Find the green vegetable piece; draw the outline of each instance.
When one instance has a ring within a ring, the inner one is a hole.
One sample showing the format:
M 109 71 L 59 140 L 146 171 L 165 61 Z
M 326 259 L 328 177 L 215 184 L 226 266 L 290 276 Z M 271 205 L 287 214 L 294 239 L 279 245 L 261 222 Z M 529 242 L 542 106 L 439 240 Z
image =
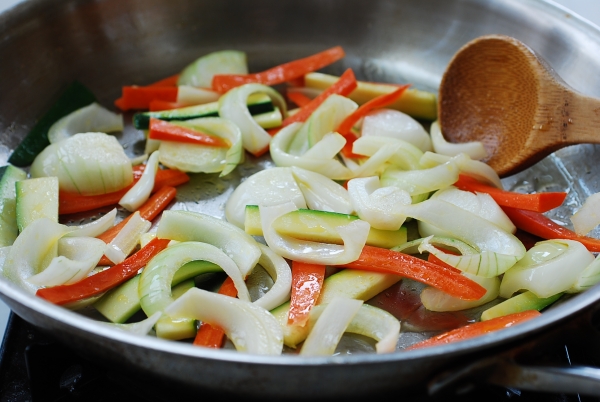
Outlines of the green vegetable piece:
M 34 159 L 49 143 L 47 135 L 48 131 L 53 124 L 61 118 L 75 111 L 96 101 L 96 97 L 89 89 L 79 82 L 75 81 L 61 94 L 56 102 L 39 120 L 14 151 L 11 155 L 8 161 L 12 164 L 21 167 L 30 165 Z
M 18 230 L 16 218 L 16 197 L 15 182 L 27 179 L 27 173 L 19 168 L 10 165 L 0 167 L 0 247 L 9 246 L 13 244 L 18 234 Z
M 562 292 L 546 298 L 539 298 L 532 291 L 527 291 L 510 298 L 484 311 L 481 316 L 481 321 L 485 321 L 490 319 L 499 317 L 514 313 L 516 313 L 534 309 L 539 311 L 553 303 L 560 298 L 563 294 Z

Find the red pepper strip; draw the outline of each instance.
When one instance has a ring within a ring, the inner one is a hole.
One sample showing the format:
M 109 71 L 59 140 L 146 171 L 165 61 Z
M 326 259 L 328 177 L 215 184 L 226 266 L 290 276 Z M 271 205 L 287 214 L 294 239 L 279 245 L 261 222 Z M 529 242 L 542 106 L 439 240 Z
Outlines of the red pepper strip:
M 149 104 L 149 111 L 158 111 L 171 110 L 187 106 L 189 106 L 190 105 L 182 103 L 174 102 L 170 102 L 159 100 L 152 100 Z
M 73 284 L 67 285 L 62 285 L 46 288 L 42 288 L 37 291 L 36 295 L 58 305 L 66 304 L 99 295 L 135 276 L 154 256 L 167 247 L 170 241 L 169 239 L 161 239 L 155 238 L 144 247 L 131 256 L 124 260 L 123 262 L 96 274 L 85 278 Z
M 171 202 L 175 198 L 177 190 L 173 187 L 168 186 L 164 186 L 154 194 L 137 210 L 142 218 L 152 222 Z M 118 233 L 131 217 L 133 215 L 130 215 L 120 222 L 97 237 L 107 243 L 113 240 Z
M 224 332 L 222 328 L 206 323 L 202 323 L 199 328 L 193 343 L 193 345 L 211 348 L 222 348 L 224 337 Z M 218 292 L 220 294 L 232 297 L 237 297 L 237 290 L 234 285 L 233 280 L 229 277 L 227 277 L 221 286 Z
M 164 86 L 124 86 L 122 89 L 122 97 L 115 102 L 116 106 L 125 111 L 133 109 L 148 109 L 151 101 L 156 100 L 160 100 L 170 102 L 177 102 L 178 87 Z
M 298 92 L 292 92 L 288 91 L 286 95 L 289 100 L 294 103 L 299 107 L 302 107 L 310 103 L 312 99 L 302 93 Z
M 556 223 L 541 213 L 537 212 L 507 207 L 501 207 L 509 218 L 517 228 L 545 239 L 568 239 L 578 241 L 584 245 L 590 252 L 600 252 L 600 240 L 591 237 L 581 236 L 570 230 Z
M 330 95 L 335 94 L 346 96 L 350 94 L 357 86 L 357 82 L 352 69 L 347 69 L 335 83 L 322 92 L 308 104 L 304 106 L 296 113 L 286 118 L 282 123 L 282 128 L 294 122 L 305 122 L 310 116 Z
M 345 56 L 344 50 L 339 46 L 337 46 L 305 58 L 299 59 L 279 65 L 259 73 L 242 75 L 226 74 L 214 75 L 212 82 L 212 88 L 218 92 L 224 93 L 233 88 L 249 83 L 258 83 L 270 86 L 283 83 L 301 77 L 310 72 L 316 71 L 333 63 L 341 59 Z
M 181 126 L 162 120 L 154 118 L 150 118 L 149 133 L 148 138 L 158 140 L 171 141 L 216 147 L 225 148 L 229 147 L 230 145 L 227 141 L 217 136 L 201 132 L 191 128 Z
M 485 321 L 473 323 L 444 333 L 433 337 L 421 342 L 412 345 L 404 350 L 410 350 L 425 347 L 442 345 L 454 342 L 468 339 L 487 334 L 491 332 L 507 328 L 526 321 L 541 315 L 540 311 L 534 310 L 528 310 L 523 312 L 515 313 L 495 318 Z
M 288 81 L 287 83 L 289 86 L 296 87 L 304 87 L 305 85 L 305 77 L 303 76 L 296 78 Z
M 543 213 L 562 205 L 567 195 L 567 192 L 546 192 L 531 194 L 526 194 L 502 190 L 497 188 L 480 182 L 472 177 L 463 174 L 459 174 L 459 179 L 454 185 L 460 189 L 473 192 L 480 192 L 489 194 L 499 205 L 508 207 L 534 211 Z
M 361 105 L 353 113 L 346 117 L 339 126 L 336 131 L 340 134 L 345 137 L 347 142 L 341 152 L 345 157 L 358 157 L 352 151 L 353 142 L 358 138 L 352 131 L 353 126 L 362 118 L 373 109 L 384 107 L 393 103 L 402 96 L 405 91 L 410 85 L 407 84 L 402 86 L 396 90 L 392 92 L 378 96 Z
M 413 279 L 436 288 L 455 297 L 465 300 L 479 300 L 486 292 L 485 288 L 457 272 L 442 266 L 431 263 L 410 255 L 383 248 L 368 246 L 364 246 L 360 256 L 357 260 L 345 265 L 341 266 L 342 267 L 387 273 L 392 273 Z
M 325 266 L 317 264 L 307 263 L 296 261 L 292 261 L 292 283 L 290 305 L 288 317 L 288 324 L 293 325 L 304 326 L 309 317 L 310 311 L 316 303 L 318 299 L 322 288 L 325 275 Z
M 93 210 L 99 208 L 117 204 L 133 184 L 121 190 L 115 192 L 104 194 L 90 196 L 86 196 L 78 194 L 59 191 L 59 214 L 63 215 Z M 189 181 L 190 177 L 184 172 L 174 169 L 159 169 L 156 174 L 155 183 L 153 190 L 155 192 L 164 186 L 168 186 L 175 187 Z M 134 169 L 134 184 L 139 178 L 139 173 L 142 169 Z

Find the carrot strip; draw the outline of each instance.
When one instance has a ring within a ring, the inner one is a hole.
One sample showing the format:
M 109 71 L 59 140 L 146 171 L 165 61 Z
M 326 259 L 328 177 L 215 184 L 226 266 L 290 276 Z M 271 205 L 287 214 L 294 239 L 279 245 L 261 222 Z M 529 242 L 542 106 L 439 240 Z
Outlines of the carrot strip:
M 114 102 L 121 110 L 125 111 L 133 109 L 148 109 L 151 101 L 156 100 L 160 100 L 170 102 L 177 102 L 178 87 L 164 86 L 124 86 L 122 89 L 122 97 Z
M 173 187 L 167 186 L 163 186 L 154 194 L 137 210 L 142 218 L 152 222 L 171 202 L 175 198 L 177 190 Z M 108 230 L 97 237 L 107 243 L 113 240 L 114 238 L 119 232 L 131 217 L 133 215 L 130 215 Z
M 230 145 L 227 141 L 217 136 L 204 133 L 194 129 L 177 125 L 169 122 L 154 118 L 150 118 L 150 127 L 148 138 L 158 140 L 171 141 L 202 145 L 225 148 L 229 147 Z
M 288 91 L 286 94 L 287 98 L 292 102 L 296 104 L 298 107 L 302 107 L 310 103 L 312 99 L 302 93 L 298 92 L 292 92 Z
M 233 88 L 249 83 L 258 83 L 266 85 L 275 85 L 299 78 L 310 72 L 316 71 L 333 63 L 339 60 L 345 56 L 344 50 L 339 46 L 334 47 L 310 56 L 279 65 L 259 73 L 242 75 L 226 74 L 214 75 L 212 82 L 212 88 L 218 92 L 224 93 Z
M 198 330 L 195 338 L 193 344 L 197 346 L 201 346 L 211 348 L 222 348 L 225 333 L 222 328 L 206 323 L 202 323 Z M 217 293 L 232 297 L 237 297 L 237 290 L 231 278 L 227 277 Z
M 568 239 L 578 241 L 584 245 L 590 252 L 600 252 L 600 240 L 585 236 L 581 236 L 570 230 L 558 224 L 539 212 L 513 208 L 503 206 L 502 209 L 517 228 L 544 239 Z
M 531 194 L 526 194 L 503 190 L 483 183 L 467 175 L 461 174 L 458 181 L 454 185 L 462 190 L 474 192 L 480 192 L 489 194 L 499 205 L 514 208 L 539 212 L 543 213 L 562 205 L 567 195 L 567 192 L 546 192 Z
M 90 196 L 86 196 L 78 194 L 59 191 L 59 214 L 63 215 L 92 210 L 103 207 L 117 204 L 133 184 L 116 192 L 105 194 Z M 163 186 L 168 186 L 175 187 L 184 183 L 190 180 L 189 176 L 185 173 L 175 169 L 159 169 L 156 174 L 155 183 L 153 190 L 154 193 Z M 138 167 L 134 172 L 134 183 L 139 179 L 142 169 Z
M 495 331 L 510 327 L 529 320 L 542 314 L 536 310 L 528 310 L 523 312 L 515 313 L 480 322 L 473 323 L 444 333 L 433 337 L 421 342 L 412 345 L 404 350 L 411 350 L 426 347 L 442 345 L 481 336 L 489 333 Z
M 392 92 L 378 96 L 370 100 L 358 107 L 355 111 L 345 118 L 339 126 L 336 131 L 346 138 L 346 143 L 341 152 L 347 157 L 358 157 L 352 151 L 353 142 L 358 138 L 352 131 L 353 126 L 370 111 L 374 109 L 384 107 L 393 103 L 402 96 L 405 91 L 410 85 L 407 84 L 400 87 L 396 90 Z
M 323 265 L 292 261 L 292 282 L 290 306 L 288 317 L 288 324 L 293 325 L 304 326 L 309 318 L 310 311 L 316 303 L 318 299 L 322 288 L 325 275 L 325 266 Z
M 73 284 L 38 289 L 36 295 L 58 305 L 66 304 L 99 295 L 135 276 L 154 256 L 167 247 L 170 241 L 169 239 L 161 239 L 155 238 L 144 247 L 122 262 L 96 274 L 85 278 Z
M 457 272 L 449 268 L 431 263 L 410 255 L 383 248 L 368 246 L 364 246 L 360 256 L 356 261 L 340 266 L 342 267 L 387 273 L 392 273 L 413 279 L 441 290 L 455 297 L 466 300 L 479 300 L 486 292 L 485 288 Z

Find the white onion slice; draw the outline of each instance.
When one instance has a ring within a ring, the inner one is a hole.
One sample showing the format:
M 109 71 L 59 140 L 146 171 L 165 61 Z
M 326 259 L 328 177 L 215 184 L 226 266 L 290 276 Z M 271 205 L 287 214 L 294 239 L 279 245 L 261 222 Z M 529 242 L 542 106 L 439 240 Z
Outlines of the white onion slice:
M 576 283 L 572 287 L 567 290 L 568 293 L 577 293 L 586 290 L 600 282 L 600 253 L 592 263 L 588 265 L 580 275 Z
M 446 163 L 432 168 L 426 169 L 405 171 L 392 167 L 387 168 L 381 175 L 381 182 L 382 186 L 394 186 L 406 191 L 411 195 L 419 195 L 424 194 L 447 187 L 455 183 L 459 177 L 459 170 L 457 165 L 451 160 Z
M 53 258 L 49 266 L 41 272 L 26 279 L 31 283 L 39 287 L 43 286 L 47 287 L 74 283 L 86 277 L 96 266 L 103 254 L 106 245 L 102 240 L 91 237 L 63 237 L 58 242 L 58 256 Z
M 376 340 L 377 342 L 375 346 L 377 353 L 388 353 L 395 352 L 401 326 L 400 321 L 390 313 L 384 310 L 367 304 L 363 304 L 346 329 L 347 333 L 354 333 L 366 336 Z
M 479 160 L 486 158 L 488 156 L 483 144 L 479 141 L 460 143 L 450 143 L 446 141 L 441 131 L 438 121 L 436 121 L 431 124 L 430 133 L 434 151 L 436 153 L 449 156 L 455 156 L 461 153 L 469 155 L 472 159 Z
M 493 168 L 481 161 L 471 159 L 469 156 L 463 153 L 452 157 L 434 153 L 432 152 L 425 152 L 420 159 L 420 163 L 423 168 L 431 168 L 452 160 L 457 164 L 461 173 L 463 173 L 480 181 L 488 184 L 500 189 L 503 189 L 503 185 L 500 178 Z
M 70 226 L 71 229 L 74 229 L 69 233 L 64 236 L 66 237 L 81 237 L 85 236 L 90 237 L 96 237 L 111 228 L 114 224 L 115 219 L 117 214 L 117 209 L 113 207 L 113 209 L 100 218 L 94 221 L 87 224 L 76 226 Z
M 586 235 L 593 229 L 600 224 L 600 193 L 596 193 L 587 197 L 582 207 L 570 217 L 575 232 L 580 235 Z
M 139 242 L 140 236 L 148 231 L 152 223 L 141 217 L 139 211 L 136 211 L 119 232 L 108 244 L 106 244 L 104 253 L 109 260 L 116 264 L 120 263 L 126 259 L 128 255 L 132 252 Z
M 376 155 L 381 155 L 376 158 L 382 159 L 389 151 L 385 151 L 393 148 L 393 152 L 384 160 L 404 170 L 408 170 L 421 169 L 420 160 L 423 154 L 421 150 L 407 141 L 380 136 L 371 135 L 371 136 L 358 138 L 353 144 L 353 153 L 366 156 L 373 157 Z M 366 176 L 365 172 L 361 171 L 362 176 Z
M 360 219 L 367 221 L 373 228 L 385 230 L 398 230 L 402 225 L 407 218 L 403 213 L 403 206 L 412 204 L 412 200 L 410 196 L 407 192 L 395 187 L 381 187 L 379 179 L 376 175 L 372 177 L 352 179 L 348 181 L 348 192 L 353 207 Z
M 202 88 L 186 85 L 178 85 L 177 90 L 177 97 L 176 102 L 185 105 L 194 105 L 203 104 L 211 102 L 216 102 L 220 98 L 221 94 L 217 92 L 210 89 Z
M 253 303 L 268 310 L 271 310 L 289 300 L 291 291 L 292 278 L 291 269 L 285 259 L 272 251 L 270 248 L 259 243 L 262 254 L 258 264 L 264 268 L 274 281 L 273 285 L 266 294 Z
M 291 172 L 303 195 L 309 209 L 349 214 L 353 212 L 353 208 L 347 190 L 341 185 L 324 175 L 297 167 L 292 167 Z
M 330 265 L 342 265 L 357 260 L 366 242 L 370 226 L 367 222 L 358 219 L 351 222 L 346 225 L 337 227 L 338 234 L 342 239 L 343 245 L 305 241 L 278 234 L 272 224 L 279 217 L 289 212 L 297 210 L 296 206 L 290 202 L 273 205 L 259 205 L 261 224 L 263 231 L 263 235 L 268 246 L 275 252 L 285 258 L 311 263 Z
M 526 254 L 518 263 L 505 273 L 500 286 L 500 296 L 506 298 L 510 297 L 519 290 L 529 290 L 542 299 L 567 290 L 577 283 L 581 273 L 594 261 L 594 256 L 581 243 L 570 240 L 557 239 L 538 242 L 535 246 L 528 250 Z
M 315 317 L 317 318 L 300 351 L 300 355 L 307 356 L 324 356 L 333 354 L 343 334 L 348 326 L 363 304 L 362 300 L 351 299 L 338 297 L 333 299 L 318 312 L 311 313 L 311 320 Z
M 165 313 L 175 319 L 182 317 L 192 317 L 199 320 L 222 328 L 239 352 L 244 352 L 252 354 L 273 355 L 281 354 L 283 347 L 283 333 L 282 328 L 273 316 L 267 310 L 254 304 L 230 297 L 210 292 L 197 288 L 192 288 L 165 309 Z
M 124 127 L 122 115 L 114 113 L 98 104 L 94 102 L 67 115 L 58 120 L 50 127 L 47 135 L 48 139 L 51 144 L 58 142 L 79 133 L 95 132 L 110 133 L 108 132 L 122 131 Z
M 427 310 L 440 312 L 451 311 L 459 311 L 480 306 L 497 298 L 499 293 L 500 283 L 500 278 L 496 276 L 489 278 L 478 276 L 463 272 L 463 275 L 485 288 L 486 292 L 484 296 L 477 300 L 467 301 L 452 296 L 438 289 L 431 287 L 426 288 L 421 292 L 420 297 L 421 301 Z
M 101 325 L 116 329 L 122 331 L 131 333 L 143 336 L 148 335 L 154 326 L 158 321 L 162 315 L 161 311 L 154 314 L 141 321 L 133 323 L 114 323 L 98 321 Z
M 422 125 L 410 116 L 397 110 L 382 108 L 369 112 L 363 119 L 361 129 L 361 136 L 363 137 L 375 135 L 399 139 L 406 141 L 414 145 L 424 152 L 433 150 L 430 136 L 425 130 Z
M 141 177 L 127 193 L 120 199 L 119 204 L 129 211 L 132 212 L 138 209 L 143 203 L 147 201 L 153 189 L 157 170 L 158 171 L 159 151 L 155 151 L 150 156 Z

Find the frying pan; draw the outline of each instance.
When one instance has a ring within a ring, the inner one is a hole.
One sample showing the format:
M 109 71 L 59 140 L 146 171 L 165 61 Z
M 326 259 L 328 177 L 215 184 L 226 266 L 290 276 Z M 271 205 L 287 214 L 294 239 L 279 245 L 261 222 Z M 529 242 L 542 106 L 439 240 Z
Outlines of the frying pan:
M 600 29 L 543 0 L 257 0 L 169 0 L 32 0 L 22 2 L 0 15 L 0 158 L 4 163 L 15 146 L 66 85 L 75 79 L 90 87 L 103 105 L 111 106 L 122 85 L 146 84 L 177 72 L 199 56 L 215 50 L 236 49 L 247 51 L 250 69 L 254 72 L 340 44 L 348 56 L 324 71 L 336 74 L 351 66 L 359 79 L 398 83 L 409 82 L 418 88 L 435 91 L 450 57 L 467 41 L 484 34 L 508 34 L 526 43 L 544 57 L 569 84 L 583 93 L 600 97 Z M 443 370 L 504 352 L 533 341 L 575 316 L 591 314 L 600 298 L 598 287 L 562 302 L 535 320 L 486 336 L 455 344 L 407 352 L 401 350 L 390 354 L 353 354 L 328 357 L 254 356 L 226 350 L 205 350 L 191 345 L 123 333 L 27 294 L 0 279 L 0 296 L 16 314 L 83 354 L 172 383 L 174 387 L 210 390 L 267 398 L 302 398 L 357 397 L 380 392 L 423 389 L 428 381 Z M 531 190 L 569 189 L 566 205 L 550 217 L 568 224 L 568 218 L 589 194 L 600 190 L 600 147 L 583 145 L 561 150 L 521 174 L 504 179 L 508 188 Z M 222 217 L 222 202 L 242 178 L 242 173 L 218 186 L 206 187 L 207 175 L 195 177 L 180 195 L 176 207 L 199 210 Z M 141 133 L 128 128 L 120 138 L 129 154 L 139 153 L 143 146 Z M 270 165 L 268 159 L 249 159 L 247 173 Z M 598 391 L 598 383 L 592 379 L 589 392 Z

